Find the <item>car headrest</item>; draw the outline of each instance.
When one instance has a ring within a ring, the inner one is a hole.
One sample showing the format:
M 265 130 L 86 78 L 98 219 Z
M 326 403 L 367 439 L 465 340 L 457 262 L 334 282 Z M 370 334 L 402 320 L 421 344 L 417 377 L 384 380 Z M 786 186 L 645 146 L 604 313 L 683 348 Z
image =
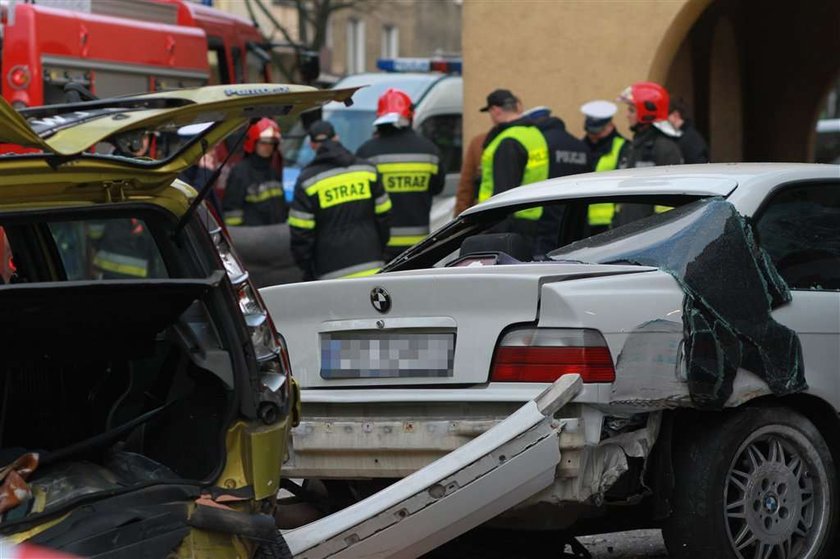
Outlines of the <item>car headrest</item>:
M 522 235 L 518 233 L 492 233 L 488 234 L 475 235 L 464 240 L 461 246 L 459 254 L 460 257 L 478 253 L 499 252 L 504 253 L 519 261 L 526 262 L 531 261 L 533 256 L 533 250 L 532 243 Z

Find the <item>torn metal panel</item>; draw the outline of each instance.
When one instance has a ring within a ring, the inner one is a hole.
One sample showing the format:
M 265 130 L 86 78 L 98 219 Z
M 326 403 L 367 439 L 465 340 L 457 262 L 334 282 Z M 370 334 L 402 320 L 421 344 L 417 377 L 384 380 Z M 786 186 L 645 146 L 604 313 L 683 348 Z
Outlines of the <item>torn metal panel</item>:
M 680 322 L 662 319 L 658 319 L 642 324 L 629 334 L 616 360 L 616 379 L 613 384 L 610 399 L 613 404 L 623 404 L 652 409 L 663 409 L 677 407 L 691 402 L 685 375 L 684 364 L 681 358 L 684 327 Z
M 806 389 L 800 342 L 795 332 L 774 320 L 770 314 L 773 308 L 790 301 L 790 292 L 769 259 L 756 243 L 748 224 L 730 203 L 720 198 L 709 198 L 640 220 L 554 251 L 549 256 L 553 259 L 605 264 L 628 263 L 657 267 L 673 276 L 685 293 L 683 308 L 683 338 L 688 386 L 692 402 L 699 407 L 720 409 L 731 395 L 733 381 L 739 366 L 755 373 L 778 395 Z
M 539 527 L 543 529 L 563 529 L 573 521 L 566 512 L 577 511 L 571 516 L 576 518 L 579 511 L 576 504 L 599 507 L 604 503 L 605 494 L 630 468 L 629 458 L 647 459 L 660 432 L 662 413 L 649 413 L 642 428 L 631 430 L 606 438 L 596 445 L 584 445 L 582 439 L 577 440 L 581 444 L 574 450 L 566 430 L 560 436 L 563 460 L 554 484 L 499 516 L 495 524 L 510 527 Z M 641 491 L 645 490 L 641 478 L 638 485 Z M 552 509 L 545 509 L 542 505 L 552 505 Z M 566 425 L 574 429 L 574 422 Z

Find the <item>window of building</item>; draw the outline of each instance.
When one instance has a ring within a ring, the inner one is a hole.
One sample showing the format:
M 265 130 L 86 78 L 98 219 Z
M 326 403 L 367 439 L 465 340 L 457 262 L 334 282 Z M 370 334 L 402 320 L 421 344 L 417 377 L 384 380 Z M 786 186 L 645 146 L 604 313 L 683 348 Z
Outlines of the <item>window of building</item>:
M 351 74 L 364 72 L 366 68 L 365 43 L 365 25 L 363 20 L 351 19 L 347 23 L 347 66 L 346 73 Z
M 382 27 L 381 48 L 381 56 L 384 58 L 395 58 L 399 56 L 399 28 L 393 25 L 386 25 Z
M 756 229 L 759 243 L 769 255 L 780 274 L 792 289 L 829 290 L 840 290 L 840 183 L 809 183 L 791 186 L 774 195 L 758 219 Z

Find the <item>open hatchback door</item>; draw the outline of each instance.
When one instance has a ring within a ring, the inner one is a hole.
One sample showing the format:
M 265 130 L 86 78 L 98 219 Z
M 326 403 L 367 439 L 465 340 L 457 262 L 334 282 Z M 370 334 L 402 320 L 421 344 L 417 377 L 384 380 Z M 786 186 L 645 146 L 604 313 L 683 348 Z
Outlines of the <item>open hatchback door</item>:
M 264 117 L 294 116 L 332 101 L 351 103 L 351 96 L 358 89 L 320 90 L 306 86 L 265 84 L 239 84 L 188 89 L 78 103 L 31 108 L 18 112 L 0 98 L 0 142 L 40 150 L 40 153 L 10 156 L 0 163 L 0 185 L 62 180 L 55 176 L 43 177 L 45 168 L 61 173 L 62 177 L 81 177 L 71 182 L 84 182 L 91 177 L 83 177 L 86 173 L 107 174 L 109 180 L 128 180 L 140 186 L 164 185 L 195 162 L 214 145 L 253 119 Z M 178 130 L 191 125 L 199 131 L 186 141 L 168 143 L 156 159 L 131 158 L 98 153 L 95 148 L 105 142 L 116 146 L 121 138 L 145 132 L 175 136 Z

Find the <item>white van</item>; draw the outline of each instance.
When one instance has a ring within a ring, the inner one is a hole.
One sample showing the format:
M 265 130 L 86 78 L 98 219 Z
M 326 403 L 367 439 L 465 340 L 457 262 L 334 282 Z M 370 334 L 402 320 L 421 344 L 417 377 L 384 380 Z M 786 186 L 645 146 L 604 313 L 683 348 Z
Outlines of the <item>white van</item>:
M 414 128 L 437 145 L 441 154 L 441 164 L 446 171 L 446 187 L 433 203 L 431 225 L 433 231 L 450 220 L 454 206 L 454 196 L 461 165 L 462 143 L 463 82 L 460 74 L 461 62 L 457 60 L 403 59 L 379 59 L 377 65 L 383 71 L 350 75 L 338 81 L 332 88 L 364 87 L 354 94 L 352 107 L 335 102 L 325 105 L 322 111 L 322 118 L 332 123 L 344 147 L 354 152 L 372 136 L 378 98 L 389 88 L 397 88 L 406 92 L 415 104 Z M 314 156 L 305 137 L 303 125 L 299 123 L 289 133 L 284 132 L 283 146 L 284 164 L 284 187 L 288 201 L 292 198 L 294 185 L 300 171 Z

